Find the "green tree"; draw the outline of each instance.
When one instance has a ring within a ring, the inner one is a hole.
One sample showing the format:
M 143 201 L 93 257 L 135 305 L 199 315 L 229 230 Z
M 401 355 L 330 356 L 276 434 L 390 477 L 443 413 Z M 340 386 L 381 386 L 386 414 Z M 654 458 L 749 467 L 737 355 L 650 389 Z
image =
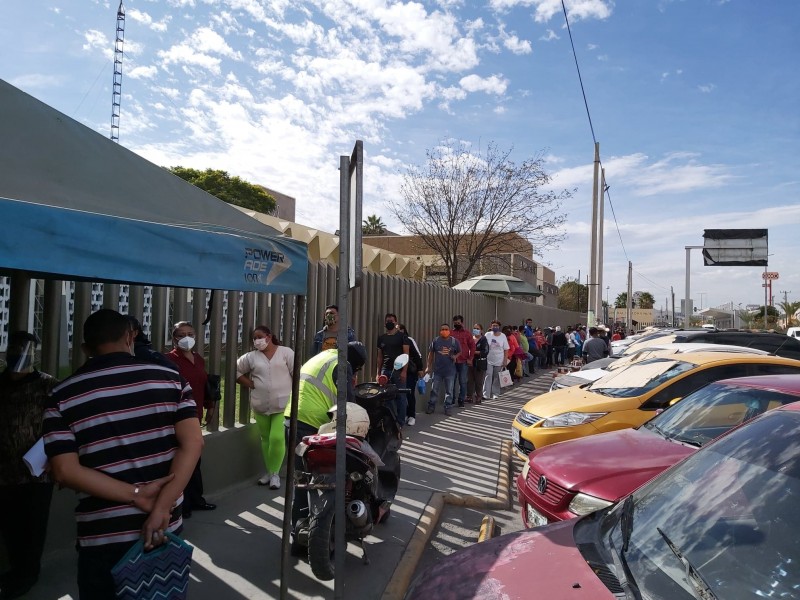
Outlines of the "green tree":
M 582 284 L 575 280 L 565 279 L 559 287 L 558 308 L 561 309 L 576 312 L 586 312 L 588 304 L 588 286 Z
M 362 235 L 380 235 L 386 233 L 386 226 L 380 217 L 374 214 L 369 216 L 362 222 Z
M 615 298 L 613 306 L 617 308 L 627 308 L 627 292 L 622 292 Z M 632 303 L 632 308 L 635 308 L 635 302 Z
M 780 305 L 786 316 L 786 328 L 793 326 L 797 326 L 798 320 L 794 318 L 795 313 L 800 309 L 800 300 L 795 302 L 781 302 Z
M 655 299 L 651 293 L 646 291 L 644 292 L 640 292 L 639 298 L 638 307 L 644 309 L 652 309 L 655 303 Z
M 516 165 L 510 158 L 511 150 L 501 150 L 494 142 L 476 150 L 464 143 L 450 140 L 426 152 L 426 164 L 422 167 L 410 166 L 403 176 L 400 200 L 389 202 L 390 209 L 399 222 L 403 223 L 409 234 L 417 236 L 440 256 L 448 285 L 452 286 L 470 277 L 482 258 L 516 251 L 508 245 L 511 238 L 529 240 L 534 247 L 534 254 L 541 255 L 547 248 L 554 248 L 564 239 L 563 226 L 566 216 L 560 208 L 562 201 L 570 198 L 575 191 L 555 190 L 551 185 L 551 176 L 545 170 L 546 163 L 543 152 Z
M 167 169 L 179 177 L 225 202 L 262 213 L 273 214 L 277 206 L 275 199 L 261 186 L 250 183 L 236 176 L 230 176 L 226 171 L 209 168 L 203 171 L 196 169 L 178 166 Z

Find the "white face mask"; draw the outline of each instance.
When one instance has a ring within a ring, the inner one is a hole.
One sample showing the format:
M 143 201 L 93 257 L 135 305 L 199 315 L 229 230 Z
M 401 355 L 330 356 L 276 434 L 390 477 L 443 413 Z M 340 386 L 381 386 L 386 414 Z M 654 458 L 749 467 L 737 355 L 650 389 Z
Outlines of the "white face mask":
M 254 347 L 259 350 L 262 351 L 267 348 L 268 344 L 268 343 L 267 339 L 263 338 L 258 338 L 253 341 L 253 343 Z
M 178 340 L 178 347 L 183 350 L 187 351 L 191 351 L 195 344 L 195 339 L 189 335 Z

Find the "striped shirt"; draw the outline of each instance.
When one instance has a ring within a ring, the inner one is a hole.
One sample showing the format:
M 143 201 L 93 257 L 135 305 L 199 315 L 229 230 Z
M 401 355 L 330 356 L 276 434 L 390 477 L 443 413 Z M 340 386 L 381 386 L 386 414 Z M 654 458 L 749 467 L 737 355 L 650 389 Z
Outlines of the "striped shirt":
M 124 482 L 141 485 L 169 474 L 172 461 L 178 446 L 174 425 L 181 420 L 198 416 L 189 384 L 175 371 L 153 363 L 146 363 L 126 353 L 113 353 L 92 358 L 60 385 L 55 387 L 46 407 L 43 425 L 45 450 L 48 457 L 75 452 L 82 466 L 95 469 Z M 133 542 L 138 539 L 147 514 L 131 505 L 114 502 L 80 493 L 76 513 L 78 542 L 81 547 Z M 182 527 L 181 512 L 182 496 L 172 514 L 168 530 L 177 531 Z

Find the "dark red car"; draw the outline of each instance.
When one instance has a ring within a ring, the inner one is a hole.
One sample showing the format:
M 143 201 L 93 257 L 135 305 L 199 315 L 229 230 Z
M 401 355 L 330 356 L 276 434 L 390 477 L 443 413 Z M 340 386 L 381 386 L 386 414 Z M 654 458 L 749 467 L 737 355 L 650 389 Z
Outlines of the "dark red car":
M 421 573 L 409 589 L 405 600 L 492 600 L 750 600 L 754 598 L 797 598 L 800 587 L 800 569 L 795 568 L 800 552 L 797 508 L 800 503 L 800 402 L 768 412 L 725 434 L 642 486 L 617 504 L 585 516 L 534 529 L 501 536 L 449 555 Z
M 772 375 L 723 380 L 710 384 L 693 393 L 638 428 L 605 433 L 546 446 L 532 453 L 525 468 L 516 480 L 523 521 L 528 528 L 587 514 L 614 504 L 647 481 L 731 428 L 770 409 L 800 400 L 800 375 Z

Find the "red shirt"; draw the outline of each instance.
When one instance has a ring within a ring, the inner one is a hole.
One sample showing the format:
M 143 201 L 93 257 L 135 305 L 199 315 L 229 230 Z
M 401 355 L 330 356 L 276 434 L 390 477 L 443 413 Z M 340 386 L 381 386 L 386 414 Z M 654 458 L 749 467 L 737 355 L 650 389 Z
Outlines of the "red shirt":
M 202 421 L 205 400 L 206 386 L 208 375 L 206 371 L 204 358 L 196 352 L 192 352 L 194 359 L 194 363 L 185 357 L 182 351 L 176 348 L 165 355 L 168 359 L 173 361 L 177 366 L 180 374 L 190 385 L 192 389 L 192 395 L 196 402 L 198 418 Z
M 471 332 L 462 327 L 462 329 L 451 329 L 451 336 L 457 340 L 461 348 L 461 351 L 455 363 L 464 363 L 471 362 L 475 352 L 475 342 Z

